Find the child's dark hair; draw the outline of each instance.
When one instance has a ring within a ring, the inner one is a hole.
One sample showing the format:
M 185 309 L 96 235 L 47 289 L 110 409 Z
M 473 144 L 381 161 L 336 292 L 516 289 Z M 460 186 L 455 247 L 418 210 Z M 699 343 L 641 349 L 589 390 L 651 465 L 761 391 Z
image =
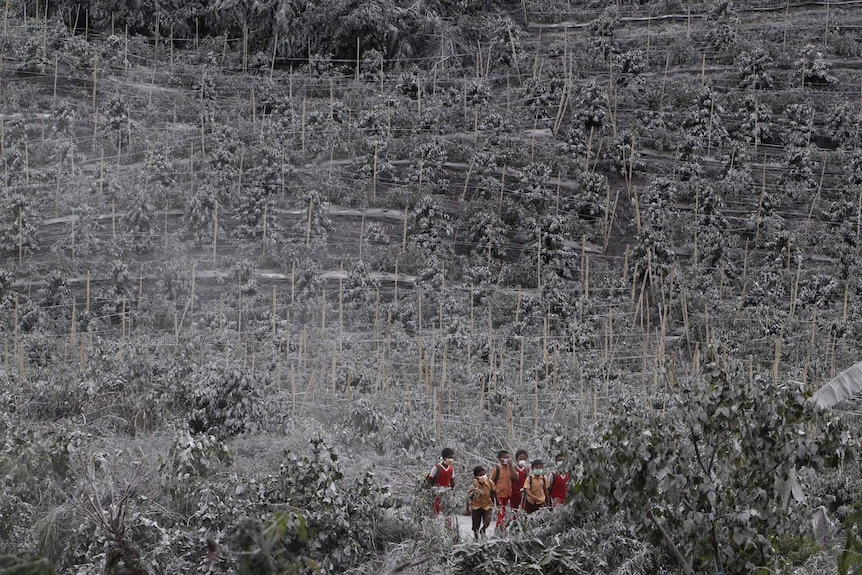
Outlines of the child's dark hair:
M 516 451 L 516 458 L 521 458 L 519 457 L 523 455 L 526 456 L 528 455 L 526 450 L 522 449 L 520 449 Z
M 497 459 L 501 459 L 509 455 L 509 451 L 507 450 L 498 450 L 496 454 Z
M 540 459 L 536 459 L 532 461 L 531 466 L 535 468 L 536 467 L 543 467 L 543 461 Z
M 474 477 L 478 477 L 486 474 L 486 469 L 482 466 L 476 466 L 473 471 Z
M 453 449 L 448 447 L 443 449 L 441 453 L 441 457 L 444 459 L 450 458 L 454 458 L 455 453 Z

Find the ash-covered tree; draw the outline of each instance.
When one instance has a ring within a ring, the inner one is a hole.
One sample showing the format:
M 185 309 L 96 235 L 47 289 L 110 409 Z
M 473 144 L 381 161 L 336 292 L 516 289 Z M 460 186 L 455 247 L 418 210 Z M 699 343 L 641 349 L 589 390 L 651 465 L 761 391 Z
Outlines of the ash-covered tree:
M 860 142 L 859 137 L 859 114 L 855 106 L 847 102 L 839 102 L 832 107 L 824 124 L 821 129 L 824 137 L 828 139 L 829 143 L 836 148 L 849 149 L 858 147 Z
M 478 209 L 467 217 L 465 222 L 467 226 L 466 247 L 476 258 L 483 258 L 488 262 L 497 258 L 501 258 L 506 254 L 510 230 L 495 211 L 485 207 Z
M 705 266 L 709 269 L 718 270 L 721 263 L 727 261 L 727 251 L 729 247 L 729 224 L 723 213 L 723 202 L 721 197 L 707 181 L 696 179 L 689 183 L 689 193 L 693 196 L 696 209 L 696 221 L 697 263 Z
M 709 86 L 703 86 L 698 90 L 694 102 L 682 123 L 683 127 L 698 144 L 698 149 L 705 151 L 719 147 L 727 141 L 728 134 L 722 119 L 725 113 L 723 105 L 720 101 L 718 93 Z
M 109 94 L 106 100 L 101 107 L 99 128 L 103 136 L 115 146 L 118 150 L 127 148 L 131 137 L 131 131 L 132 123 L 130 113 L 130 107 L 125 98 L 120 94 Z
M 372 275 L 372 270 L 364 260 L 357 260 L 349 270 L 343 286 L 343 301 L 346 306 L 360 316 L 355 320 L 364 326 L 374 315 L 374 311 L 380 297 L 380 280 Z
M 784 198 L 791 202 L 807 202 L 811 197 L 814 190 L 817 186 L 817 181 L 811 147 L 790 145 L 785 148 L 784 161 L 784 167 L 779 180 Z
M 821 52 L 814 45 L 808 44 L 801 48 L 796 64 L 798 72 L 798 77 L 802 77 L 802 83 L 804 87 L 824 87 L 829 85 L 838 83 L 838 78 L 830 73 L 831 63 L 826 60 Z
M 678 212 L 676 202 L 679 192 L 677 185 L 674 181 L 662 178 L 651 182 L 640 196 L 638 201 L 640 222 L 635 222 L 639 230 L 634 243 L 629 264 L 632 269 L 634 281 L 640 281 L 646 276 L 661 270 L 667 270 L 675 258 L 673 251 L 673 230 L 677 229 Z
M 594 59 L 603 64 L 598 68 L 606 70 L 607 64 L 612 56 L 618 52 L 619 48 L 616 36 L 616 30 L 619 25 L 620 19 L 617 5 L 612 5 L 607 7 L 596 19 L 590 22 L 588 27 L 590 39 L 590 43 L 588 47 L 588 52 Z
M 157 221 L 152 197 L 148 190 L 134 190 L 130 195 L 126 210 L 122 218 L 123 230 L 125 234 L 124 238 L 134 252 L 142 254 L 152 250 L 155 244 Z
M 540 162 L 534 162 L 527 165 L 515 174 L 515 181 L 511 186 L 510 192 L 516 199 L 520 208 L 525 209 L 535 215 L 542 214 L 554 207 L 556 194 L 548 185 L 551 175 L 550 165 Z
M 737 65 L 739 68 L 739 87 L 744 89 L 759 90 L 766 90 L 772 88 L 774 81 L 770 71 L 774 66 L 773 60 L 769 54 L 764 48 L 758 46 L 746 51 L 741 52 L 737 59 Z
M 302 453 L 291 451 L 285 452 L 278 472 L 260 481 L 256 492 L 248 494 L 259 513 L 239 520 L 233 527 L 233 547 L 242 553 L 237 573 L 251 575 L 299 574 L 308 572 L 333 573 L 346 572 L 371 558 L 388 540 L 385 529 L 393 519 L 387 519 L 388 512 L 396 503 L 380 480 L 369 470 L 357 477 L 344 477 L 336 450 L 320 437 L 315 435 Z
M 706 40 L 711 48 L 723 56 L 732 58 L 736 52 L 739 39 L 739 35 L 736 29 L 737 15 L 733 0 L 712 0 L 708 3 Z
M 433 140 L 418 145 L 411 153 L 411 169 L 408 175 L 408 180 L 413 188 L 420 194 L 432 193 L 441 189 L 449 183 L 445 175 L 444 164 L 447 160 L 447 151 L 439 141 Z
M 312 189 L 303 194 L 300 198 L 300 205 L 305 211 L 304 218 L 294 224 L 294 235 L 299 243 L 316 246 L 325 245 L 334 225 L 329 217 L 327 206 L 323 196 L 318 190 Z
M 770 141 L 772 134 L 772 110 L 769 105 L 750 95 L 746 95 L 743 99 L 737 113 L 739 120 L 738 128 L 732 132 L 746 142 L 753 144 L 758 144 Z
M 423 254 L 443 256 L 451 252 L 452 243 L 450 239 L 453 232 L 449 217 L 435 197 L 430 195 L 423 195 L 411 210 L 411 224 L 408 234 L 408 239 L 410 246 L 416 248 Z
M 269 377 L 268 373 L 263 370 L 251 371 L 232 359 L 216 358 L 197 368 L 185 384 L 184 392 L 178 400 L 188 412 L 188 427 L 192 433 L 212 435 L 221 440 L 248 431 L 255 430 L 260 423 L 263 410 L 260 401 L 260 388 L 265 385 Z
M 574 506 L 581 506 L 595 522 L 616 514 L 636 532 L 652 537 L 689 572 L 748 573 L 759 567 L 774 570 L 782 565 L 778 549 L 803 546 L 810 535 L 805 487 L 820 470 L 838 465 L 855 453 L 858 442 L 838 418 L 808 402 L 806 390 L 796 383 L 750 380 L 744 366 L 720 364 L 712 350 L 707 364 L 692 380 L 679 382 L 676 391 L 663 399 L 661 409 L 630 402 L 612 407 L 608 418 L 589 440 L 572 441 L 570 458 L 577 461 L 583 470 L 572 490 Z
M 815 110 L 812 104 L 806 100 L 802 102 L 790 104 L 784 111 L 784 115 L 787 121 L 784 128 L 783 139 L 787 145 L 806 146 L 810 144 L 815 122 Z
M 601 85 L 594 80 L 590 80 L 577 91 L 573 108 L 575 116 L 576 124 L 582 128 L 585 134 L 593 134 L 593 146 L 595 146 L 598 133 L 603 127 L 609 115 L 608 97 L 606 87 Z
M 29 195 L 17 192 L 12 189 L 0 195 L 0 253 L 5 257 L 12 257 L 16 261 L 38 249 L 40 244 L 38 230 L 38 226 L 41 221 L 35 200 Z

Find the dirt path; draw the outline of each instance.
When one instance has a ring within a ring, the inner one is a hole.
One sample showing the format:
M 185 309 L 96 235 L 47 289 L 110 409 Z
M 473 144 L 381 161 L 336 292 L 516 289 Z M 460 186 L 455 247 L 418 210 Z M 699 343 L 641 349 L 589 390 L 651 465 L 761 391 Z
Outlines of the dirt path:
M 456 516 L 462 542 L 469 542 L 473 540 L 472 526 L 471 517 L 461 514 Z M 496 514 L 495 514 L 491 525 L 488 529 L 486 535 L 489 538 L 497 536 L 494 526 L 496 519 Z

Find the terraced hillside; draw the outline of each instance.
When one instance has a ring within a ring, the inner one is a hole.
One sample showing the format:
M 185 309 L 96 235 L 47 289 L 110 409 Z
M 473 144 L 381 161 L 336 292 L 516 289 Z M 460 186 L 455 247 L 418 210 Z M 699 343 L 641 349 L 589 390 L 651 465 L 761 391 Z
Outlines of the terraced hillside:
M 317 471 L 332 473 L 331 444 L 349 452 L 350 477 L 369 459 L 391 475 L 394 495 L 415 502 L 412 479 L 445 443 L 457 446 L 465 462 L 485 462 L 501 444 L 548 454 L 625 409 L 663 412 L 679 389 L 719 371 L 741 385 L 817 388 L 858 360 L 862 331 L 860 265 L 862 222 L 862 2 L 619 2 L 609 7 L 595 2 L 332 2 L 204 3 L 173 12 L 156 3 L 108 10 L 104 4 L 9 2 L 4 10 L 0 78 L 0 253 L 3 420 L 8 445 L 30 446 L 1 465 L 10 488 L 0 505 L 10 527 L 0 529 L 0 551 L 48 556 L 61 572 L 88 573 L 134 563 L 155 572 L 189 572 L 207 533 L 226 549 L 242 518 L 272 503 L 307 479 L 277 469 L 286 447 Z M 424 539 L 409 531 L 376 547 L 352 538 L 358 519 L 341 517 L 351 528 L 307 554 L 332 572 L 422 554 L 404 541 Z M 102 491 L 125 481 L 184 520 L 138 506 L 131 526 L 147 543 L 136 543 L 99 519 Z M 841 473 L 809 498 L 846 517 L 854 483 Z M 674 564 L 675 554 L 631 546 L 626 553 L 643 553 L 645 571 Z M 202 486 L 229 476 L 230 490 L 199 498 Z M 34 503 L 40 474 L 57 487 L 45 501 Z M 60 542 L 79 515 L 86 519 L 70 547 Z M 226 553 L 220 568 L 243 570 L 243 555 Z M 115 451 L 110 475 L 92 461 Z M 232 469 L 217 462 L 228 446 L 238 461 Z M 191 490 L 173 475 L 193 466 Z M 370 524 L 393 521 L 381 505 Z M 305 442 L 317 433 L 322 437 L 308 456 Z M 436 531 L 427 545 L 451 545 Z M 339 499 L 325 513 L 350 508 Z M 17 483 L 14 468 L 35 480 Z M 709 562 L 691 557 L 690 570 Z

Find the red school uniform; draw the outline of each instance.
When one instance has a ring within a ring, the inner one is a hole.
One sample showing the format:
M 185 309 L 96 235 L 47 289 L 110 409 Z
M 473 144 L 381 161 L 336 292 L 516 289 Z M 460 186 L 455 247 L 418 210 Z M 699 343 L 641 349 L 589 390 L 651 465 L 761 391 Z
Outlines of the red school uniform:
M 436 487 L 449 488 L 454 488 L 454 466 L 447 466 L 443 463 L 437 463 L 432 469 L 427 476 L 427 480 L 429 484 Z M 433 508 L 434 517 L 440 514 L 441 508 L 441 498 L 439 495 L 434 497 Z
M 518 475 L 518 480 L 513 481 L 512 494 L 511 498 L 509 502 L 511 508 L 516 509 L 520 507 L 522 498 L 521 494 L 524 484 L 529 473 L 529 466 L 522 468 L 518 467 L 516 471 Z
M 559 472 L 556 472 L 551 475 L 550 495 L 553 501 L 554 505 L 560 505 L 564 504 L 568 489 L 568 484 L 571 474 L 569 473 L 563 474 Z

